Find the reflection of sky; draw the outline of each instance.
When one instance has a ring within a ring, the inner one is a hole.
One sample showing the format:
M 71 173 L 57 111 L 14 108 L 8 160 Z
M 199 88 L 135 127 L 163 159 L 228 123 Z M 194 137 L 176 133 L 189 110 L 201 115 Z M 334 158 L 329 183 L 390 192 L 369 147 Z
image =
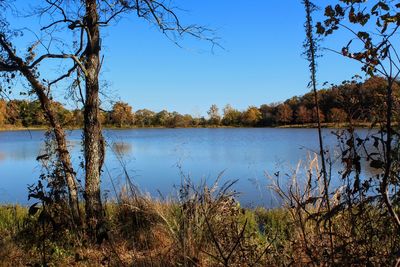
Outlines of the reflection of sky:
M 271 195 L 266 189 L 268 180 L 265 176 L 265 172 L 272 173 L 278 170 L 290 170 L 290 166 L 294 167 L 300 159 L 305 161 L 308 153 L 318 147 L 317 138 L 317 133 L 315 129 L 139 129 L 135 130 L 106 130 L 104 134 L 107 140 L 107 153 L 102 183 L 104 189 L 110 190 L 109 195 L 114 196 L 112 182 L 118 188 L 125 183 L 125 173 L 123 167 L 134 181 L 144 191 L 157 197 L 159 191 L 164 195 L 168 195 L 174 192 L 173 185 L 180 185 L 180 171 L 197 181 L 204 178 L 211 183 L 224 170 L 223 181 L 230 179 L 239 179 L 235 188 L 242 193 L 241 200 L 248 204 L 268 204 L 272 202 Z M 40 152 L 43 141 L 43 132 L 37 131 L 29 133 L 23 132 L 0 132 L 0 202 L 26 202 L 26 185 L 35 181 L 39 175 L 40 169 L 35 159 Z M 82 170 L 77 167 L 82 159 L 81 146 L 81 131 L 69 132 L 69 143 L 72 153 L 73 163 L 78 172 L 78 176 L 82 177 Z M 336 142 L 336 138 L 330 134 L 330 130 L 326 130 L 325 135 L 327 144 L 332 147 Z

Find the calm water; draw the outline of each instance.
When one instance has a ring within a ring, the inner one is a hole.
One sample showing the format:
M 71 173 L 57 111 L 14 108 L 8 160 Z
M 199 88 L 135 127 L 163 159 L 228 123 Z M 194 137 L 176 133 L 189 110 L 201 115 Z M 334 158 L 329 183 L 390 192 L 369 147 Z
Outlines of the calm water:
M 165 196 L 171 196 L 176 195 L 174 185 L 179 185 L 181 178 L 181 172 L 191 177 L 195 182 L 205 178 L 210 184 L 223 171 L 223 180 L 238 179 L 235 189 L 241 193 L 240 200 L 247 205 L 273 205 L 276 201 L 267 188 L 268 180 L 265 173 L 272 174 L 278 170 L 282 173 L 288 173 L 295 168 L 299 160 L 306 160 L 308 154 L 313 150 L 318 150 L 316 129 L 278 129 L 265 128 L 261 129 L 155 129 L 109 130 L 105 131 L 108 146 L 102 183 L 103 188 L 110 198 L 115 196 L 112 186 L 111 179 L 115 185 L 120 186 L 125 182 L 120 162 L 113 151 L 118 151 L 123 154 L 123 160 L 130 175 L 141 190 L 158 197 L 160 193 Z M 40 154 L 43 147 L 44 131 L 15 131 L 11 132 L 0 132 L 0 203 L 27 203 L 27 185 L 36 182 L 42 169 L 35 159 Z M 73 158 L 73 162 L 77 170 L 82 157 L 81 146 L 81 131 L 69 131 L 68 138 Z M 336 138 L 331 134 L 331 130 L 324 130 L 326 143 L 332 151 L 335 150 Z M 82 169 L 78 173 L 82 177 Z

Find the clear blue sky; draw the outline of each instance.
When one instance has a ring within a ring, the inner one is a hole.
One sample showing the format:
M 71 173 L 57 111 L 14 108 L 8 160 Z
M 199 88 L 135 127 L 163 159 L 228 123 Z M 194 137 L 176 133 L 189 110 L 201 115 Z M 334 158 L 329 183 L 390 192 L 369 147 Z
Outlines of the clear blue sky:
M 187 11 L 180 12 L 182 23 L 189 24 L 193 23 L 205 25 L 216 30 L 216 34 L 221 38 L 220 43 L 225 50 L 215 48 L 212 54 L 209 43 L 199 42 L 189 38 L 181 44 L 185 47 L 179 48 L 157 31 L 154 27 L 132 15 L 123 19 L 116 25 L 103 30 L 104 55 L 103 78 L 109 82 L 117 98 L 132 105 L 134 110 L 145 108 L 157 111 L 164 109 L 197 115 L 205 115 L 211 104 L 216 104 L 221 108 L 228 103 L 239 109 L 244 109 L 252 105 L 258 106 L 262 104 L 282 101 L 292 96 L 306 93 L 309 74 L 306 61 L 302 55 L 302 45 L 304 38 L 304 9 L 298 0 L 275 1 L 261 0 L 238 1 L 226 0 L 177 0 L 175 5 Z M 321 84 L 326 81 L 336 83 L 349 78 L 360 71 L 360 65 L 327 51 L 323 58 L 319 59 L 318 79 Z M 323 46 L 338 48 L 347 42 L 338 35 L 335 39 L 331 38 L 324 41 Z M 317 3 L 323 7 L 328 1 L 322 0 Z

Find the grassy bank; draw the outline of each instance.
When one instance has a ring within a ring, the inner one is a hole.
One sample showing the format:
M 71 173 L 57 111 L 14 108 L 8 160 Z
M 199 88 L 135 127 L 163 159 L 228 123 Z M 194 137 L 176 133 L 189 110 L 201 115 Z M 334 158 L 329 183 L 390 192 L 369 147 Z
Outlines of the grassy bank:
M 0 266 L 289 266 L 373 266 L 392 265 L 397 259 L 396 252 L 399 248 L 399 237 L 394 229 L 387 223 L 388 217 L 382 213 L 379 207 L 367 206 L 362 213 L 360 206 L 345 209 L 331 217 L 333 221 L 334 247 L 330 248 L 326 220 L 326 213 L 317 202 L 298 205 L 294 203 L 279 208 L 267 210 L 263 208 L 245 209 L 225 189 L 203 188 L 202 192 L 190 189 L 182 194 L 180 200 L 167 200 L 161 201 L 137 195 L 121 194 L 117 202 L 105 204 L 107 234 L 101 242 L 93 243 L 87 240 L 85 233 L 68 224 L 68 209 L 65 203 L 53 204 L 45 208 L 31 209 L 19 206 L 0 206 Z
M 133 201 L 128 199 L 119 204 L 113 203 L 106 206 L 107 221 L 110 235 L 102 243 L 94 245 L 83 242 L 79 234 L 71 229 L 56 230 L 54 225 L 49 222 L 43 222 L 40 214 L 30 215 L 27 207 L 15 206 L 0 206 L 0 266 L 155 266 L 210 266 L 225 265 L 225 261 L 230 266 L 238 266 L 245 261 L 261 267 L 269 257 L 267 252 L 287 237 L 289 227 L 286 212 L 280 209 L 272 210 L 256 209 L 252 210 L 242 209 L 238 206 L 234 207 L 227 204 L 215 208 L 208 207 L 211 214 L 196 209 L 196 214 L 189 215 L 189 211 L 181 209 L 178 203 L 163 203 L 142 199 Z M 275 236 L 270 236 L 269 231 L 276 232 Z M 217 215 L 222 209 L 228 210 Z

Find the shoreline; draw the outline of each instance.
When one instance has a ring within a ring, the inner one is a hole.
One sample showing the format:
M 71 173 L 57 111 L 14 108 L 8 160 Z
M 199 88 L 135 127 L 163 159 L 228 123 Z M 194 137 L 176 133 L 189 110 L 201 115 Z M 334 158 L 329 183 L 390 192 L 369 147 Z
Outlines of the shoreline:
M 106 125 L 102 128 L 105 130 L 125 130 L 148 129 L 246 129 L 259 128 L 286 129 L 316 129 L 318 125 L 311 123 L 307 124 L 293 124 L 289 125 L 269 126 L 262 127 L 238 126 L 209 126 L 187 127 L 165 127 L 161 126 L 147 127 L 119 127 Z M 48 130 L 50 127 L 42 126 L 30 126 L 26 127 L 20 126 L 7 125 L 0 127 L 0 132 L 23 131 L 41 131 Z M 334 129 L 344 129 L 350 126 L 346 123 L 323 123 L 321 128 Z M 370 128 L 371 124 L 369 123 L 356 123 L 352 126 L 355 128 L 359 128 L 363 129 Z M 63 129 L 67 131 L 72 130 L 79 130 L 83 127 L 66 127 Z M 377 128 L 376 126 L 372 128 Z

